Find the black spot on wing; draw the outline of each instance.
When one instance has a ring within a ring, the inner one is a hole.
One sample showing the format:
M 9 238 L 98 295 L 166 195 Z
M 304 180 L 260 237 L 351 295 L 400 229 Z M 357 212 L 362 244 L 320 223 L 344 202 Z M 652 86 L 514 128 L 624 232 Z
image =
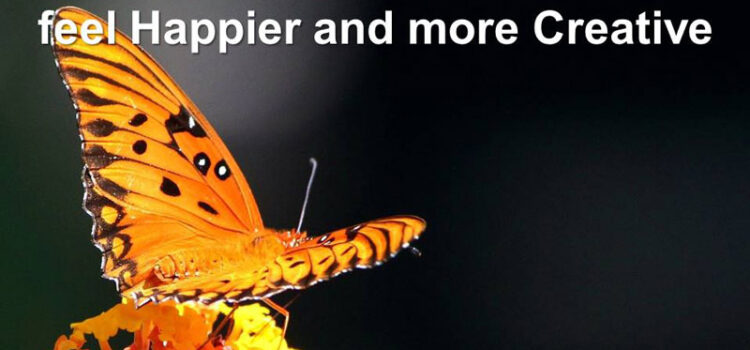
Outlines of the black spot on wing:
M 84 102 L 89 105 L 94 106 L 103 106 L 107 105 L 118 104 L 118 102 L 100 97 L 98 96 L 88 89 L 83 88 L 75 91 L 74 96 L 79 100 Z
M 199 152 L 201 153 L 196 154 L 193 159 L 194 166 L 205 176 L 210 168 L 211 164 L 210 158 L 203 152 Z
M 175 182 L 174 182 L 170 179 L 166 177 L 163 177 L 162 183 L 160 187 L 160 190 L 165 194 L 169 196 L 176 197 L 181 195 L 180 189 L 179 188 Z
M 132 148 L 135 153 L 140 155 L 146 152 L 147 148 L 147 144 L 145 140 L 138 140 L 133 144 Z
M 94 169 L 99 169 L 107 166 L 119 158 L 115 155 L 108 152 L 102 146 L 98 145 L 94 145 L 84 149 L 82 156 L 84 161 L 89 168 Z
M 97 137 L 105 137 L 111 135 L 115 131 L 119 129 L 112 123 L 108 120 L 102 119 L 97 119 L 88 123 L 83 126 L 84 129 L 92 134 Z
M 360 230 L 362 226 L 360 225 L 356 225 L 358 226 L 354 226 L 347 229 L 345 233 L 347 241 L 353 240 L 359 232 L 359 228 Z
M 323 235 L 318 238 L 318 244 L 325 245 L 329 245 L 334 241 L 334 237 L 332 237 L 327 235 Z
M 123 199 L 129 192 L 129 191 L 118 184 L 111 180 L 101 176 L 97 173 L 94 173 L 94 181 L 97 186 L 105 192 L 119 199 Z
M 326 263 L 331 257 L 330 255 L 329 255 L 317 262 L 318 265 L 322 265 Z
M 220 180 L 224 180 L 228 178 L 231 174 L 231 172 L 225 160 L 222 159 L 215 165 L 214 170 L 215 174 Z
M 206 137 L 207 135 L 196 119 L 182 106 L 178 114 L 170 116 L 165 123 L 165 125 L 169 132 L 173 134 L 183 132 L 187 132 L 196 137 Z
M 320 274 L 320 276 L 325 276 L 322 278 L 326 279 L 340 266 L 338 262 L 339 261 L 334 260 L 325 271 Z
M 304 261 L 297 261 L 289 265 L 289 268 L 292 269 L 300 265 L 304 264 Z
M 350 245 L 350 246 L 346 248 L 343 252 L 341 252 L 340 256 L 344 256 L 348 254 L 348 252 L 355 248 L 354 246 Z
M 148 119 L 146 115 L 142 113 L 138 113 L 129 121 L 129 125 L 137 127 L 145 123 Z
M 212 206 L 207 203 L 200 201 L 199 200 L 198 205 L 199 207 L 204 210 L 214 215 L 218 214 L 218 213 Z

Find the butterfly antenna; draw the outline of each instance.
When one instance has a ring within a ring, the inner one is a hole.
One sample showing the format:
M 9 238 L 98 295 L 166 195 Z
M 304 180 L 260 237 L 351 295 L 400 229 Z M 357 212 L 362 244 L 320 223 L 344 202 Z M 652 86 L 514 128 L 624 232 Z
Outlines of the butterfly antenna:
M 297 228 L 297 232 L 300 232 L 304 217 L 312 185 L 314 177 L 316 172 L 317 166 L 317 162 L 315 158 L 310 158 L 310 163 L 312 167 L 306 190 L 305 196 Z

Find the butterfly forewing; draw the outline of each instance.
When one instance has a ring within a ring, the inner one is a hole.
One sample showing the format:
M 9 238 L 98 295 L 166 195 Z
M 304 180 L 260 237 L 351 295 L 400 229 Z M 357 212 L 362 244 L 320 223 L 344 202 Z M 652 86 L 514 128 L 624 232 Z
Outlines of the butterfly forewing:
M 164 70 L 147 54 L 117 30 L 115 45 L 106 44 L 106 39 L 96 45 L 90 45 L 79 39 L 69 45 L 55 43 L 54 50 L 59 68 L 79 112 L 79 125 L 84 143 L 84 161 L 94 171 L 99 172 L 102 165 L 110 166 L 119 162 L 140 163 L 154 169 L 154 173 L 172 174 L 167 179 L 175 184 L 180 193 L 167 181 L 167 190 L 146 194 L 159 200 L 172 201 L 188 188 L 207 194 L 202 206 L 198 202 L 177 204 L 182 210 L 201 215 L 206 213 L 205 207 L 210 207 L 224 217 L 213 221 L 225 228 L 252 232 L 264 228 L 253 196 L 237 164 L 207 120 Z M 91 14 L 77 8 L 63 8 L 57 12 L 56 20 L 69 19 L 75 23 L 79 33 L 81 23 L 87 20 L 99 20 L 106 30 L 106 23 Z M 123 175 L 123 180 L 114 182 L 128 192 L 138 179 Z
M 206 119 L 163 69 L 147 54 L 118 31 L 114 45 L 107 44 L 105 39 L 97 45 L 89 45 L 79 38 L 70 45 L 54 43 L 56 62 L 76 107 L 85 166 L 84 182 L 87 192 L 84 205 L 95 220 L 94 237 L 103 254 L 102 266 L 105 276 L 117 280 L 121 290 L 144 283 L 158 258 L 187 241 L 196 246 L 212 244 L 223 239 L 229 242 L 238 234 L 253 235 L 264 228 L 254 199 L 238 166 Z M 67 19 L 75 23 L 77 33 L 85 20 L 98 20 L 106 30 L 106 23 L 90 13 L 74 8 L 58 9 L 55 21 Z

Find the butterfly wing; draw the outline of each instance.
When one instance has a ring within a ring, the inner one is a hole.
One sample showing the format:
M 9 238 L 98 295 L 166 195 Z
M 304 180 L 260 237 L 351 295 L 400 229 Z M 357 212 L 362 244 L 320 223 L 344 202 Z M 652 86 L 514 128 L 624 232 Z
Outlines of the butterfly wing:
M 93 239 L 103 253 L 102 267 L 105 276 L 117 280 L 120 291 L 144 283 L 157 258 L 167 252 L 233 238 L 239 234 L 253 234 L 264 228 L 255 200 L 239 167 L 208 121 L 167 73 L 144 51 L 121 32 L 116 32 L 115 44 L 106 44 L 107 22 L 79 8 L 65 7 L 56 12 L 55 22 L 70 20 L 79 34 L 84 21 L 99 21 L 104 28 L 105 38 L 98 45 L 89 45 L 79 38 L 69 45 L 55 42 L 53 48 L 59 70 L 76 108 L 84 162 L 85 207 L 94 220 Z
M 194 300 L 209 303 L 219 300 L 228 300 L 233 301 L 265 298 L 287 289 L 302 289 L 356 268 L 367 268 L 384 263 L 419 237 L 426 227 L 425 220 L 414 216 L 392 216 L 337 230 L 325 235 L 313 238 L 285 252 L 261 268 L 245 273 L 228 273 L 221 276 L 187 279 L 174 283 L 145 290 L 134 296 L 141 303 L 151 300 L 160 301 L 173 298 L 179 301 Z

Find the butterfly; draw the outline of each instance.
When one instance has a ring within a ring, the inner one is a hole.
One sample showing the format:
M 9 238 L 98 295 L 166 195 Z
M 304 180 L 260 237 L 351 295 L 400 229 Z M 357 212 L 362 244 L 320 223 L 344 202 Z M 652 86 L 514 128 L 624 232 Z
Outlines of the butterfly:
M 257 300 L 270 302 L 269 297 L 285 290 L 305 288 L 355 268 L 366 268 L 383 263 L 419 237 L 426 225 L 424 220 L 415 216 L 402 215 L 373 220 L 314 237 L 294 229 L 280 230 L 265 227 L 251 190 L 235 160 L 206 118 L 173 80 L 155 60 L 120 31 L 115 31 L 115 44 L 108 44 L 106 39 L 95 45 L 86 44 L 79 36 L 72 44 L 53 43 L 53 51 L 59 71 L 74 103 L 82 145 L 84 208 L 93 219 L 92 240 L 101 251 L 103 276 L 115 281 L 118 292 L 140 305 L 168 300 L 206 303 Z M 74 7 L 63 7 L 56 12 L 55 22 L 66 19 L 75 23 L 77 34 L 86 19 L 101 22 L 106 37 L 107 23 L 89 12 Z

